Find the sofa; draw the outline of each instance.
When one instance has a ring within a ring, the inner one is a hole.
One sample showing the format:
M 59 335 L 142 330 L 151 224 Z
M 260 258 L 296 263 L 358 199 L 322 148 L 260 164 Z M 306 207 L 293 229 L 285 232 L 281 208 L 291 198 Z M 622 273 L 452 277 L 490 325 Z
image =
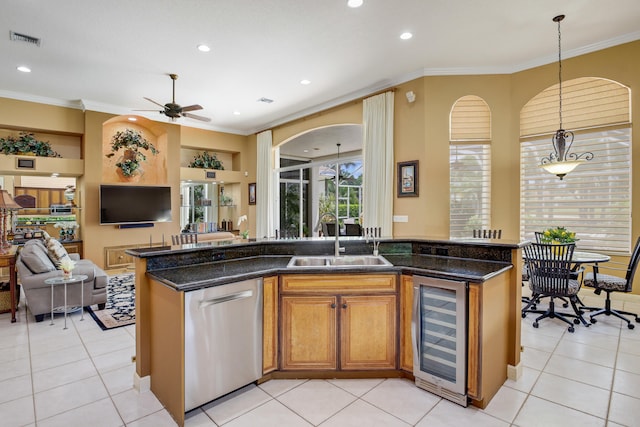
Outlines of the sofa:
M 104 309 L 107 299 L 107 286 L 108 278 L 107 274 L 90 260 L 80 259 L 79 255 L 74 253 L 68 254 L 62 245 L 57 240 L 45 235 L 45 240 L 35 239 L 27 241 L 20 250 L 16 263 L 16 270 L 26 298 L 26 302 L 30 312 L 34 315 L 36 322 L 43 321 L 45 314 L 51 314 L 52 303 L 51 294 L 51 286 L 45 283 L 45 279 L 62 276 L 60 264 L 69 259 L 75 262 L 75 266 L 72 272 L 73 275 L 87 275 L 88 277 L 84 282 L 84 307 L 98 304 L 98 309 Z M 81 291 L 78 284 L 67 285 L 67 300 L 70 307 L 80 305 L 81 297 Z M 64 286 L 54 286 L 53 307 L 64 307 Z

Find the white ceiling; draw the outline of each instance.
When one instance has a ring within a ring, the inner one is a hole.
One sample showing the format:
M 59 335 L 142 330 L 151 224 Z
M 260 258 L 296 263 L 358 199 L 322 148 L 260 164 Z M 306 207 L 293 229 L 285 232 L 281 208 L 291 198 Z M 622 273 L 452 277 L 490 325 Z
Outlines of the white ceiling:
M 0 96 L 128 115 L 132 110 L 155 108 L 144 96 L 164 104 L 171 100 L 170 72 L 180 75 L 176 83 L 176 102 L 182 106 L 199 103 L 204 109 L 193 113 L 213 118 L 209 124 L 185 118 L 179 120 L 184 125 L 247 134 L 425 75 L 510 73 L 557 60 L 557 26 L 551 19 L 562 12 L 568 17 L 562 22 L 563 58 L 640 39 L 640 1 L 636 0 L 526 0 L 368 0 L 358 9 L 347 8 L 346 0 L 92 0 L 3 0 L 0 16 Z M 8 40 L 10 30 L 42 39 L 40 47 Z M 200 42 L 208 44 L 212 50 L 206 54 L 195 49 Z M 410 30 L 415 36 L 407 41 L 400 40 L 399 34 Z M 162 121 L 169 120 L 157 113 L 145 113 L 146 117 Z M 29 65 L 31 73 L 16 72 L 16 66 Z M 270 104 L 256 102 L 261 96 L 275 100 Z M 301 79 L 311 79 L 311 85 L 302 86 Z

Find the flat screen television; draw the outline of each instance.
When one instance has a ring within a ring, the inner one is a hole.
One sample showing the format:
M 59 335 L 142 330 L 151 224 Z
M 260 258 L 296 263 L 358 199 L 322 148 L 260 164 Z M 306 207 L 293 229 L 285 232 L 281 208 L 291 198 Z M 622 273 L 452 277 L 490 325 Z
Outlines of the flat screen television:
M 118 185 L 101 185 L 99 198 L 100 224 L 135 224 L 171 221 L 171 188 L 166 186 L 140 186 Z

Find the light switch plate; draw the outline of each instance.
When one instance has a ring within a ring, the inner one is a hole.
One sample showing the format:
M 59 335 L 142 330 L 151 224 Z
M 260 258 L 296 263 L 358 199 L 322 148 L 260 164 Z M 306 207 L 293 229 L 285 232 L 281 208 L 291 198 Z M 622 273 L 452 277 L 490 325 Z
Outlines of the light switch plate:
M 394 215 L 393 218 L 393 222 L 397 222 L 395 223 L 402 222 L 408 222 L 408 215 Z

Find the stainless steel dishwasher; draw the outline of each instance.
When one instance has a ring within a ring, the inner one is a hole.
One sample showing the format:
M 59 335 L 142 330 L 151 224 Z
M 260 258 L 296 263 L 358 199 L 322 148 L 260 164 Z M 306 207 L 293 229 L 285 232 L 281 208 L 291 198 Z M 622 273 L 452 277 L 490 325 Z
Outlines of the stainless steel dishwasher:
M 254 279 L 185 293 L 185 411 L 190 410 L 259 379 L 262 375 L 262 279 Z

